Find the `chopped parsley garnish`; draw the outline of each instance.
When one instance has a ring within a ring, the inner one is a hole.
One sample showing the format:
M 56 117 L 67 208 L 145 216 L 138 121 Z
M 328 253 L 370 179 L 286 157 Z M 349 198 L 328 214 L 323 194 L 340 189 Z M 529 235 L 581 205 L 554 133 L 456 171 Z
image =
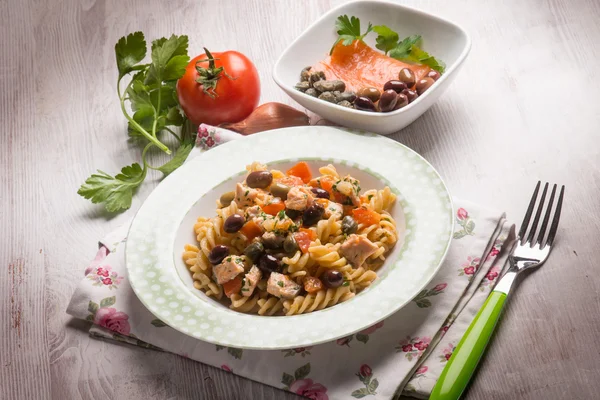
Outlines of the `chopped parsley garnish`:
M 244 195 L 246 197 L 247 197 L 249 193 L 249 189 L 248 191 L 247 189 Z
M 382 218 L 383 221 L 386 221 L 391 222 L 388 218 Z
M 341 285 L 344 286 L 349 286 L 350 282 L 348 281 L 343 281 L 345 282 Z
M 244 286 L 241 290 L 241 291 L 245 291 L 243 292 L 249 291 L 249 288 L 244 288 Z
M 284 210 L 282 210 L 278 212 L 277 217 L 279 220 L 283 220 L 284 219 L 286 215 Z
M 283 287 L 284 287 L 284 285 L 283 281 L 278 281 L 277 284 L 278 286 Z
M 229 262 L 232 260 L 232 257 L 229 257 L 225 260 Z

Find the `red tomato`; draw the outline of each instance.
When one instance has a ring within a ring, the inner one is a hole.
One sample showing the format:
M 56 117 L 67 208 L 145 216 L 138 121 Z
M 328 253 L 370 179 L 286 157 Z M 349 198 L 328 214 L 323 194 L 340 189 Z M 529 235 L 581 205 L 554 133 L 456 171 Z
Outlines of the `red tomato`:
M 309 293 L 313 293 L 317 292 L 322 289 L 323 289 L 323 285 L 321 280 L 318 278 L 310 276 L 308 276 L 303 279 L 304 287 L 305 291 Z
M 240 232 L 245 235 L 249 242 L 250 241 L 256 237 L 262 235 L 262 231 L 260 227 L 255 223 L 251 220 L 244 224 L 240 231 Z
M 272 202 L 261 207 L 263 211 L 267 214 L 274 216 L 275 216 L 281 211 L 285 210 L 285 205 L 281 200 L 277 199 Z
M 380 215 L 374 211 L 363 207 L 352 210 L 354 219 L 360 224 L 365 224 L 363 225 L 369 226 L 374 224 L 378 224 L 380 221 Z
M 294 233 L 294 237 L 300 249 L 303 253 L 307 252 L 311 242 L 316 239 L 317 236 L 315 232 L 309 229 L 304 228 L 300 228 L 298 232 Z
M 294 176 L 301 178 L 304 183 L 308 183 L 311 179 L 312 178 L 312 174 L 308 165 L 306 162 L 299 162 L 287 171 L 287 175 Z
M 239 275 L 233 279 L 223 284 L 222 285 L 224 292 L 227 297 L 231 297 L 231 295 L 239 293 L 241 289 L 242 285 L 242 279 Z
M 303 181 L 299 178 L 294 176 L 285 176 L 285 177 L 275 180 L 280 183 L 291 187 L 294 186 L 299 186 L 303 185 Z
M 180 105 L 191 122 L 197 125 L 201 123 L 212 125 L 218 125 L 225 122 L 237 122 L 246 118 L 257 107 L 260 96 L 260 82 L 258 73 L 253 63 L 244 55 L 236 51 L 229 51 L 212 54 L 205 49 L 206 53 L 192 59 L 187 66 L 184 76 L 177 81 L 177 92 Z M 199 83 L 196 79 L 204 79 L 204 83 Z M 200 72 L 207 75 L 207 79 L 201 76 Z M 219 71 L 222 66 L 223 70 Z

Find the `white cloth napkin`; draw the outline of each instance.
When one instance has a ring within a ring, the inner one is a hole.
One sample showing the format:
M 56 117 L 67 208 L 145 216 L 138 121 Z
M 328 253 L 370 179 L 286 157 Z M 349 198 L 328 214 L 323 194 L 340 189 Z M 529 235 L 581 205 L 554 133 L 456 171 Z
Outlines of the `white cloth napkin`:
M 296 349 L 263 351 L 227 348 L 194 339 L 167 326 L 148 311 L 137 298 L 128 282 L 124 258 L 124 243 L 127 239 L 128 223 L 100 240 L 98 254 L 85 271 L 85 276 L 73 295 L 66 313 L 93 322 L 89 335 L 175 353 L 269 385 L 288 390 L 315 400 L 366 398 L 373 399 L 391 399 L 403 395 L 427 398 L 452 352 L 504 269 L 514 233 L 513 225 L 505 221 L 504 214 L 455 198 L 456 224 L 453 241 L 442 267 L 431 283 L 406 306 L 391 317 L 358 333 L 329 343 Z M 197 143 L 188 160 L 205 150 L 241 136 L 230 131 L 203 125 L 199 131 Z

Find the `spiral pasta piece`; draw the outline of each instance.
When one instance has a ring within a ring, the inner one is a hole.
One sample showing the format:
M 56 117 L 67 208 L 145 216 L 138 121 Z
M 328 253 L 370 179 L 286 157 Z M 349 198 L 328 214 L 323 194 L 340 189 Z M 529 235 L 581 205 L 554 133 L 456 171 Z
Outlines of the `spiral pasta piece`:
M 389 210 L 396 200 L 396 196 L 387 185 L 384 189 L 380 190 L 373 189 L 365 192 L 362 197 L 367 198 L 367 205 L 376 212 L 380 213 L 384 211 Z
M 337 244 L 328 243 L 324 245 L 321 244 L 320 240 L 317 240 L 311 243 L 308 250 L 310 256 L 319 266 L 324 267 L 331 268 L 342 267 L 348 264 L 346 259 L 341 256 L 338 251 L 340 246 Z
M 330 176 L 336 178 L 340 179 L 338 178 L 340 177 L 336 169 L 331 163 L 327 165 L 319 168 L 319 173 L 320 173 L 325 176 Z
M 297 250 L 293 257 L 282 257 L 282 263 L 287 265 L 287 271 L 292 274 L 303 270 L 314 265 L 314 260 L 312 260 L 309 253 L 303 253 L 299 250 Z
M 296 297 L 292 300 L 284 300 L 283 305 L 285 313 L 287 316 L 307 313 L 322 309 L 348 300 L 356 295 L 351 292 L 348 286 L 341 286 L 337 288 L 324 289 L 312 294 L 308 294 L 305 296 L 300 296 Z
M 352 292 L 356 292 L 365 288 L 369 286 L 377 277 L 377 272 L 360 267 L 350 272 L 346 277 L 349 282 L 350 289 Z
M 214 297 L 219 300 L 223 297 L 223 292 L 222 287 L 210 279 L 207 275 L 202 272 L 195 272 L 192 276 L 194 280 L 194 287 L 199 290 L 203 291 L 206 295 L 210 297 Z
M 261 294 L 257 293 L 250 297 L 246 297 L 238 294 L 234 294 L 230 296 L 231 303 L 230 308 L 237 311 L 247 313 L 252 312 L 257 306 L 258 300 L 260 299 L 260 295 Z
M 257 301 L 259 308 L 257 312 L 260 315 L 266 315 L 270 316 L 274 315 L 283 309 L 283 302 L 281 299 L 274 297 L 270 296 L 267 298 L 262 298 Z
M 339 237 L 344 238 L 341 229 L 341 222 L 339 219 L 337 214 L 333 214 L 326 220 L 322 220 L 318 221 L 316 227 L 312 227 L 311 229 L 316 232 L 318 238 L 321 243 L 325 243 L 330 242 L 330 237 Z

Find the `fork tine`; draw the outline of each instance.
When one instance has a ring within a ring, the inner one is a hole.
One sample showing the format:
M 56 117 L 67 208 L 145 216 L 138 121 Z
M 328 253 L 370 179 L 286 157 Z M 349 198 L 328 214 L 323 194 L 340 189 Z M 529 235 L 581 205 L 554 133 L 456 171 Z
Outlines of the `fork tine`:
M 565 187 L 564 184 L 561 189 L 553 219 L 548 237 L 545 245 L 552 245 L 555 235 L 557 231 L 560 217 L 563 199 Z
M 527 243 L 533 243 L 538 223 L 543 210 L 545 198 L 547 193 L 548 185 L 550 184 L 546 183 L 543 190 L 539 204 L 537 209 L 529 235 L 527 241 Z
M 539 181 L 538 181 L 531 199 L 526 213 L 524 218 L 519 232 L 518 239 L 522 239 L 525 235 L 530 218 L 532 214 L 539 190 L 541 182 Z
M 539 234 L 537 239 L 536 244 L 541 245 L 543 240 L 550 217 L 551 213 L 557 186 L 555 183 L 553 186 L 549 201 Z

